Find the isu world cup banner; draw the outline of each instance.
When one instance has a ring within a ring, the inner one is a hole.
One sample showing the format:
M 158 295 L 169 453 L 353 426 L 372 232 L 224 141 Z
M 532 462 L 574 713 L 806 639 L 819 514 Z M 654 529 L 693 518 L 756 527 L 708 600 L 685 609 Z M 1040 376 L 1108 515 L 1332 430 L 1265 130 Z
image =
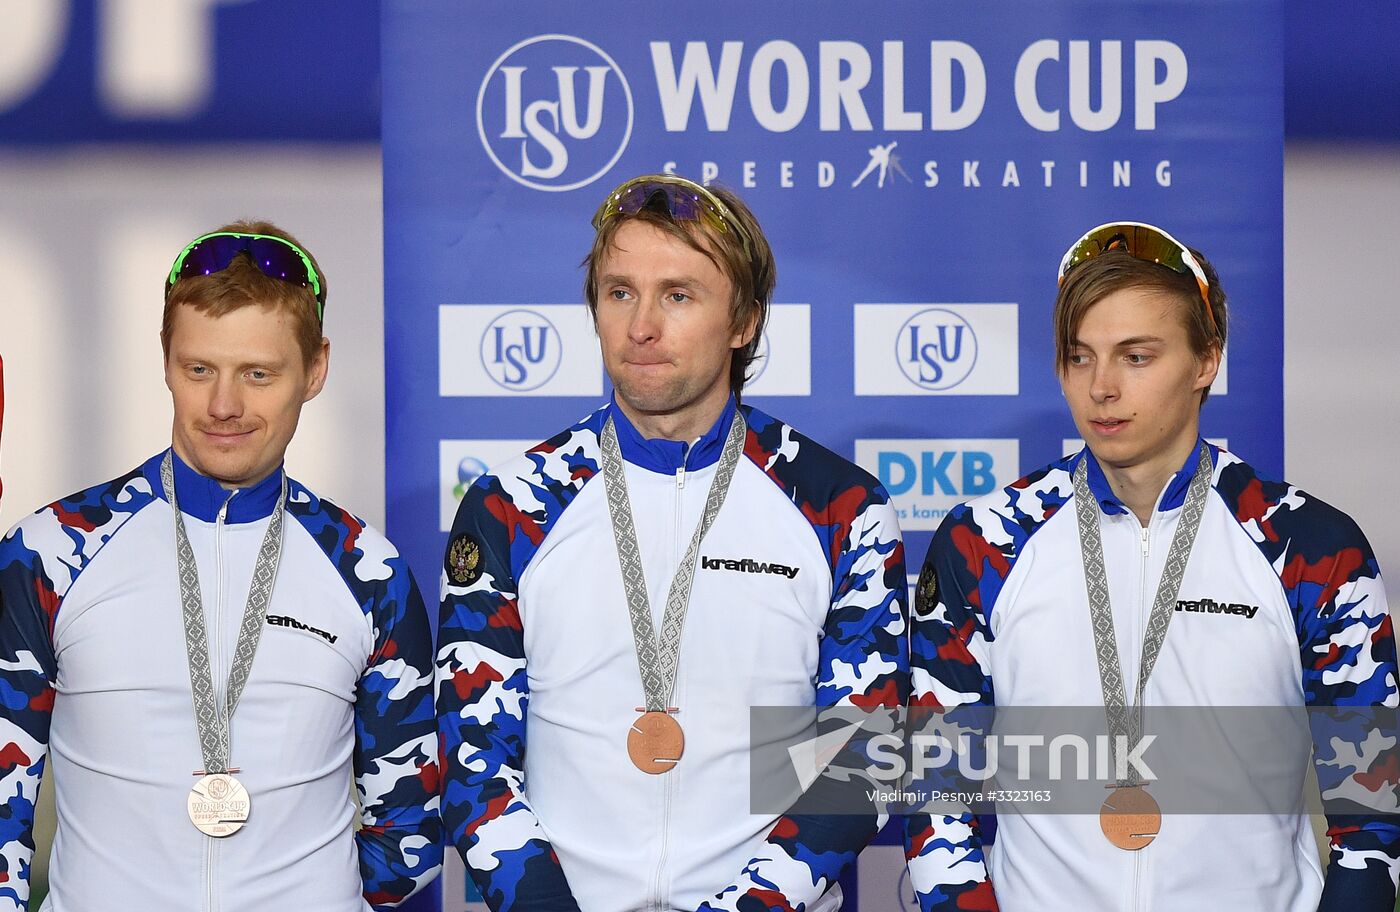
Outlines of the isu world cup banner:
M 745 398 L 870 470 L 895 499 L 912 574 L 917 572 L 935 527 L 956 503 L 991 491 L 1080 445 L 1053 368 L 1051 312 L 1061 254 L 1087 228 L 1116 219 L 1153 222 L 1212 258 L 1231 302 L 1230 350 L 1203 414 L 1203 431 L 1269 473 L 1282 474 L 1282 10 L 1279 1 L 1215 2 L 928 4 L 879 0 L 854 5 L 712 2 L 667 4 L 389 0 L 383 10 L 388 527 L 425 585 L 437 579 L 456 502 L 479 474 L 591 412 L 610 392 L 581 290 L 594 210 L 615 184 L 641 173 L 663 171 L 731 187 L 751 205 L 772 244 L 779 268 L 775 301 Z M 892 833 L 864 853 L 846 887 L 848 910 L 914 909 Z M 447 910 L 481 909 L 453 852 L 443 890 Z

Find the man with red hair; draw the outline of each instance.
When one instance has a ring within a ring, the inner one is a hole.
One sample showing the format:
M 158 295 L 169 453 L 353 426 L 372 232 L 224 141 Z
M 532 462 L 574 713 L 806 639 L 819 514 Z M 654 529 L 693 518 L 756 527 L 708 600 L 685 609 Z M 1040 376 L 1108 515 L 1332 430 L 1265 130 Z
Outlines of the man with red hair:
M 197 238 L 182 251 L 167 276 L 161 338 L 173 406 L 172 445 L 125 475 L 55 502 L 20 522 L 0 545 L 0 741 L 8 743 L 0 769 L 6 812 L 0 825 L 0 909 L 28 909 L 34 802 L 48 760 L 58 813 L 46 909 L 55 912 L 247 912 L 282 909 L 358 912 L 395 906 L 434 876 L 440 859 L 430 631 L 421 598 L 403 559 L 375 529 L 288 477 L 282 461 L 305 403 L 320 393 L 327 376 L 330 343 L 322 336 L 325 276 L 301 243 L 269 223 L 236 223 Z M 353 777 L 360 811 L 346 787 Z

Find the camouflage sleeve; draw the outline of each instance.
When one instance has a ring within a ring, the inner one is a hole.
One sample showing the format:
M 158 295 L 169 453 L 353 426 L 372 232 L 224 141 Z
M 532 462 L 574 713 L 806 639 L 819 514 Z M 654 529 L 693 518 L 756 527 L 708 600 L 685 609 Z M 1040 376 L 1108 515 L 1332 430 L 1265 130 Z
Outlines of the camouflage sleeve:
M 1378 565 L 1364 536 L 1347 517 L 1342 523 L 1311 523 L 1312 534 L 1292 538 L 1280 574 L 1297 619 L 1304 697 L 1313 710 L 1314 762 L 1327 815 L 1330 855 L 1320 912 L 1392 912 L 1400 863 L 1400 829 L 1396 816 L 1397 781 L 1397 661 L 1390 614 Z M 1322 535 L 1330 525 L 1334 534 Z
M 55 622 L 62 602 L 79 575 L 128 520 L 155 500 L 150 486 L 138 471 L 47 505 L 22 521 L 0 543 L 0 799 L 5 803 L 0 811 L 0 909 L 28 909 L 30 867 L 35 847 L 33 837 L 34 810 L 44 766 L 59 666 L 52 640 Z
M 388 575 L 377 587 L 369 614 L 374 630 L 374 650 L 359 681 L 355 715 L 356 736 L 355 781 L 361 805 L 361 827 L 356 834 L 364 896 L 377 909 L 393 908 L 431 881 L 440 870 L 442 826 L 439 809 L 439 763 L 433 695 L 432 639 L 424 604 L 406 563 L 395 553 L 373 575 Z
M 525 794 L 524 770 L 528 689 L 522 624 L 517 602 L 517 571 L 544 536 L 534 519 L 516 508 L 495 477 L 483 476 L 466 492 L 454 522 L 442 577 L 437 664 L 437 703 L 445 779 L 443 812 L 449 835 L 492 912 L 569 912 L 578 908 L 558 860 Z
M 913 714 L 941 713 L 946 720 L 960 708 L 994 706 L 994 689 L 988 666 L 992 636 L 984 609 L 993 604 L 1010 567 L 1007 556 L 984 539 L 967 507 L 959 507 L 947 516 L 935 534 L 918 581 L 911 636 L 913 697 L 910 702 Z M 922 912 L 968 909 L 995 910 L 997 906 L 986 868 L 982 833 L 978 818 L 969 812 L 956 815 L 909 814 L 905 822 L 905 845 L 912 884 Z
M 833 580 L 831 601 L 819 650 L 816 701 L 818 707 L 851 706 L 866 709 L 901 706 L 908 696 L 907 583 L 902 543 L 895 513 L 883 489 L 852 487 L 832 497 L 824 508 L 802 507 L 828 550 Z M 885 823 L 888 815 L 872 809 L 869 815 L 790 813 L 780 817 L 769 833 L 764 850 L 748 862 L 738 880 L 701 907 L 701 912 L 764 912 L 807 908 L 833 886 Z M 862 798 L 869 785 L 861 778 L 839 783 L 822 776 L 812 787 L 854 789 Z M 836 795 L 821 800 L 849 804 Z
M 25 540 L 39 530 L 17 526 L 0 544 L 0 745 L 0 801 L 0 909 L 28 910 L 31 862 L 35 847 L 33 832 L 35 805 L 44 768 L 56 674 L 56 661 L 51 640 L 51 626 L 61 599 L 36 550 L 40 545 Z
M 1222 450 L 1217 459 L 1218 491 L 1237 522 L 1277 574 L 1295 623 L 1300 662 L 1300 684 L 1312 731 L 1314 762 L 1328 823 L 1331 852 L 1319 912 L 1358 910 L 1391 912 L 1395 904 L 1397 871 L 1400 867 L 1400 830 L 1396 815 L 1400 762 L 1396 754 L 1397 660 L 1390 615 L 1377 561 L 1363 533 L 1349 516 L 1286 482 L 1262 479 L 1248 466 Z

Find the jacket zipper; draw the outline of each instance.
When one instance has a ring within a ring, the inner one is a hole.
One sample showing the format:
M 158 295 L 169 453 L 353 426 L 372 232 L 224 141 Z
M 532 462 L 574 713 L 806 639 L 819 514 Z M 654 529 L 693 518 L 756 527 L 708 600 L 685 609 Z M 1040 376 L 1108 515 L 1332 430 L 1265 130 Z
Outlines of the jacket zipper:
M 1149 621 L 1143 618 L 1144 611 L 1151 612 L 1151 604 L 1148 600 L 1148 578 L 1150 563 L 1150 531 L 1152 518 L 1155 518 L 1155 512 L 1146 525 L 1140 526 L 1141 545 L 1140 596 L 1137 614 L 1139 628 L 1145 630 Z M 1134 911 L 1141 909 L 1142 850 L 1133 852 L 1133 877 L 1131 901 L 1131 907 Z M 1144 657 L 1140 637 L 1136 637 L 1137 647 L 1137 674 L 1134 681 L 1141 676 Z M 1142 707 L 1136 705 L 1136 698 L 1134 712 L 1141 713 Z
M 223 556 L 223 536 L 228 508 L 237 491 L 233 491 L 227 498 L 217 514 L 215 526 L 215 553 L 216 595 L 213 620 L 210 631 L 211 645 L 211 670 L 216 706 L 223 707 L 223 693 L 218 683 L 222 676 L 223 654 L 222 619 L 225 596 Z M 206 909 L 210 912 L 217 912 L 216 881 L 218 854 L 218 840 L 206 835 Z
M 653 887 L 653 900 L 651 907 L 658 912 L 667 912 L 671 906 L 663 894 L 665 883 L 665 871 L 669 850 L 670 816 L 674 799 L 674 778 L 678 771 L 674 768 L 662 775 L 662 803 L 660 845 L 657 858 L 657 864 Z M 684 555 L 680 553 L 682 532 L 683 507 L 686 470 L 684 457 L 681 464 L 677 469 L 674 500 L 672 549 L 674 562 L 677 567 Z

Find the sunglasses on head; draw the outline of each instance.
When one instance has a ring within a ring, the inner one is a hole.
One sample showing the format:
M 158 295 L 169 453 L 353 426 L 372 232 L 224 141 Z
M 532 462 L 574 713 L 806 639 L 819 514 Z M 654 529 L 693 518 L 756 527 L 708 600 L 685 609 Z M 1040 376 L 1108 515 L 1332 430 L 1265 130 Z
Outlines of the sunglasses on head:
M 647 207 L 661 205 L 674 218 L 681 221 L 701 221 L 720 234 L 731 234 L 737 238 L 746 255 L 752 256 L 751 242 L 746 231 L 722 200 L 702 185 L 674 175 L 647 175 L 627 181 L 611 192 L 595 213 L 591 225 L 599 231 L 611 220 L 623 215 L 632 215 Z
M 1190 275 L 1195 278 L 1212 332 L 1219 333 L 1209 295 L 1209 281 L 1204 271 L 1188 248 L 1163 230 L 1149 224 L 1133 222 L 1114 222 L 1098 226 L 1087 232 L 1069 248 L 1062 259 L 1059 270 L 1059 285 L 1063 284 L 1068 273 L 1076 266 L 1094 257 L 1113 251 L 1122 251 L 1137 259 L 1155 263 L 1183 275 Z
M 268 277 L 311 289 L 316 299 L 318 321 L 323 318 L 325 295 L 320 278 L 308 255 L 293 243 L 275 236 L 232 232 L 215 232 L 197 238 L 186 247 L 175 260 L 166 281 L 166 296 L 176 282 L 184 278 L 212 274 L 226 269 L 239 254 L 246 253 L 252 264 Z

